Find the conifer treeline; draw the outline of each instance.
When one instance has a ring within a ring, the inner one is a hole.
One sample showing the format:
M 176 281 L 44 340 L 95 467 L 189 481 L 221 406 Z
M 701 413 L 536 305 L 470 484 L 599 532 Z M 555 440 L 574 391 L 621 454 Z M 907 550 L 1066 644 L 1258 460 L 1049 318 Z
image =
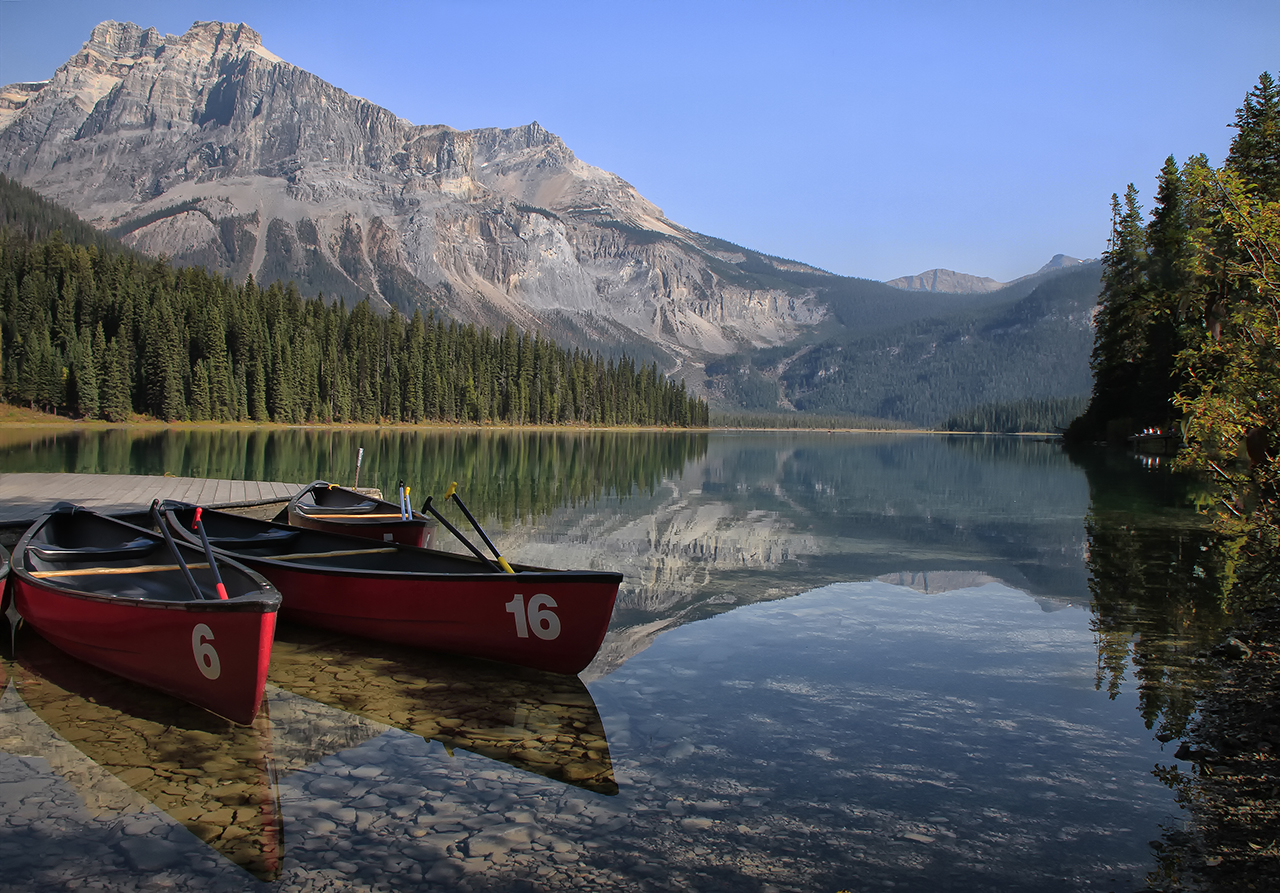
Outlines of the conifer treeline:
M 1085 396 L 1060 398 L 1030 399 L 1005 403 L 986 404 L 952 415 L 939 428 L 945 431 L 993 433 L 1014 433 L 1062 431 L 1085 410 L 1088 400 Z
M 1174 466 L 1204 475 L 1203 506 L 1214 514 L 1230 556 L 1223 576 L 1234 597 L 1273 600 L 1280 589 L 1280 337 L 1280 84 L 1265 71 L 1236 113 L 1236 133 L 1222 168 L 1214 168 L 1202 154 L 1181 165 L 1171 156 L 1158 174 L 1158 189 L 1149 219 L 1144 215 L 1136 188 L 1130 184 L 1123 198 L 1112 196 L 1112 234 L 1107 248 L 1092 361 L 1094 384 L 1088 409 L 1067 430 L 1069 440 L 1123 442 L 1126 437 L 1152 425 L 1181 435 L 1182 445 Z
M 706 426 L 708 406 L 650 366 L 562 349 L 550 340 L 509 327 L 501 334 L 415 312 L 413 319 L 375 313 L 366 299 L 349 310 L 343 304 L 302 298 L 293 284 L 259 288 L 251 278 L 241 286 L 197 268 L 174 269 L 166 262 L 98 248 L 69 245 L 58 233 L 37 243 L 7 228 L 0 231 L 0 400 L 85 418 L 123 421 L 138 412 L 161 419 L 275 422 L 455 422 L 470 423 Z

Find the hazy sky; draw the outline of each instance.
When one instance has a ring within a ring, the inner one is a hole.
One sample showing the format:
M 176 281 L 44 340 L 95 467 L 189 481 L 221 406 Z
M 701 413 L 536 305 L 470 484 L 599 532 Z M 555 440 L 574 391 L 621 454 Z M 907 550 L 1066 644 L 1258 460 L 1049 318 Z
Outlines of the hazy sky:
M 1006 280 L 1034 271 L 1056 253 L 1095 258 L 1106 248 L 1110 195 L 1135 182 L 1148 208 L 1162 160 L 1204 152 L 1220 164 L 1229 144 L 1235 112 L 1264 69 L 1280 76 L 1280 3 L 1275 0 L 1075 0 L 1071 2 L 916 0 L 754 2 L 750 0 L 438 0 L 434 2 L 107 0 L 0 0 L 0 84 L 46 78 L 82 46 L 97 22 L 113 18 L 180 35 L 196 20 L 246 22 L 282 58 L 418 124 L 447 124 L 460 129 L 539 123 L 562 138 L 581 160 L 619 174 L 681 225 L 765 252 L 804 261 L 841 274 L 886 279 L 940 267 Z

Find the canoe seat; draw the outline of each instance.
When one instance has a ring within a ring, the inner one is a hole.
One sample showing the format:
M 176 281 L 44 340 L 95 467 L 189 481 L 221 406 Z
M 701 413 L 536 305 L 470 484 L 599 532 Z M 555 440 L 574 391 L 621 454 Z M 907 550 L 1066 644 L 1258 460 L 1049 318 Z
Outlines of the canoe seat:
M 139 537 L 129 542 L 104 546 L 90 546 L 75 548 L 62 547 L 53 544 L 41 545 L 32 545 L 28 547 L 39 559 L 47 561 L 108 560 L 144 555 L 155 549 L 159 544 L 157 540 L 145 537 Z
M 271 545 L 288 542 L 297 537 L 301 531 L 274 528 L 245 536 L 210 536 L 209 540 L 211 545 L 229 549 Z
M 324 513 L 342 513 L 359 514 L 372 512 L 378 505 L 374 502 L 364 502 L 352 505 L 325 505 L 317 504 L 313 505 L 303 504 L 296 505 L 297 510 L 302 514 L 306 514 L 319 512 Z

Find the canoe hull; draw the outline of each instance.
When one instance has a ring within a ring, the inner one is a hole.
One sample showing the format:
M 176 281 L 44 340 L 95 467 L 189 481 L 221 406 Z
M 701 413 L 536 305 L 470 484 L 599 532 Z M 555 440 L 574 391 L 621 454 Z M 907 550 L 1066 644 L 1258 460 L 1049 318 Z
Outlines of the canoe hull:
M 15 606 L 25 622 L 56 647 L 87 663 L 190 702 L 241 724 L 250 724 L 258 712 L 267 675 L 276 619 L 276 612 L 200 610 L 198 602 L 187 608 L 89 597 L 35 584 L 19 575 L 13 579 Z
M 609 625 L 622 575 L 614 572 L 564 571 L 517 567 L 517 574 L 493 573 L 477 560 L 452 553 L 388 544 L 379 547 L 363 539 L 292 528 L 205 509 L 203 521 L 216 549 L 261 574 L 281 592 L 284 617 L 298 622 L 375 639 L 568 674 L 580 673 L 596 655 Z M 171 528 L 185 536 L 194 508 L 171 506 L 166 516 Z
M 239 560 L 258 571 L 283 593 L 282 612 L 286 618 L 310 625 L 384 641 L 515 664 L 563 674 L 578 674 L 591 662 L 600 647 L 612 615 L 619 583 L 589 579 L 574 580 L 572 572 L 539 574 L 453 576 L 380 575 L 373 577 L 285 566 L 240 555 Z
M 288 516 L 290 525 L 309 529 L 417 547 L 429 547 L 435 530 L 418 520 L 404 521 L 337 520 L 331 521 L 314 518 L 291 510 Z
M 261 705 L 281 596 L 263 577 L 230 561 L 218 563 L 228 598 L 220 598 L 202 551 L 186 544 L 177 545 L 199 591 L 194 593 L 159 534 L 70 506 L 47 515 L 30 528 L 15 548 L 10 575 L 13 604 L 23 621 L 61 650 L 89 664 L 188 701 L 240 724 L 251 724 Z

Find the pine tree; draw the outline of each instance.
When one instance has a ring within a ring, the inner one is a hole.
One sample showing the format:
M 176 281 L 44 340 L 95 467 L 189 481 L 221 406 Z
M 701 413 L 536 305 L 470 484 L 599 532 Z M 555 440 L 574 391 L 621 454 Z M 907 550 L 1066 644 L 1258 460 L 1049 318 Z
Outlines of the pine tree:
M 1190 230 L 1183 179 L 1175 159 L 1170 155 L 1161 171 L 1155 206 L 1145 233 L 1147 253 L 1144 272 L 1145 288 L 1141 312 L 1143 328 L 1142 358 L 1131 403 L 1138 426 L 1167 425 L 1177 414 L 1172 402 L 1180 380 L 1175 372 L 1176 356 L 1184 346 L 1179 321 L 1190 301 L 1193 289 Z
M 1145 301 L 1147 255 L 1146 238 L 1136 186 L 1128 184 L 1123 207 L 1117 194 L 1112 196 L 1112 231 L 1103 260 L 1104 272 L 1095 332 L 1095 343 L 1091 358 L 1094 380 L 1091 402 L 1085 414 L 1072 425 L 1069 435 L 1077 439 L 1121 439 L 1136 431 L 1133 399 L 1146 346 Z
M 101 391 L 101 410 L 103 417 L 112 422 L 123 422 L 129 419 L 132 409 L 130 402 L 130 384 L 127 370 L 128 362 L 128 352 L 126 346 L 118 339 L 112 339 L 106 351 L 105 374 Z
M 1280 87 L 1268 72 L 1263 72 L 1256 87 L 1247 94 L 1243 106 L 1237 110 L 1235 125 L 1237 133 L 1232 142 L 1225 167 L 1237 173 L 1265 199 L 1272 200 L 1280 199 Z
M 78 363 L 74 377 L 77 396 L 77 412 L 85 419 L 95 419 L 99 416 L 100 398 L 100 378 L 99 365 L 105 343 L 100 323 L 92 335 L 87 328 L 82 328 L 79 340 Z
M 203 420 L 212 418 L 211 392 L 210 383 L 205 361 L 201 359 L 196 362 L 193 372 L 190 405 L 190 415 L 193 420 Z

